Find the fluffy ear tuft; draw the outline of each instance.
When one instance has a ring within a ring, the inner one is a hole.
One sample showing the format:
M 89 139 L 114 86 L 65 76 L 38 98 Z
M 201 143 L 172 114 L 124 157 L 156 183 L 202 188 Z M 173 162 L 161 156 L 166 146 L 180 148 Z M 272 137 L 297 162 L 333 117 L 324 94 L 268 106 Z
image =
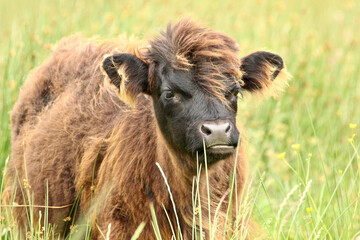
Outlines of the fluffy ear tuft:
M 134 55 L 125 53 L 121 54 L 117 54 L 108 56 L 103 60 L 102 67 L 104 73 L 109 79 L 111 83 L 115 86 L 118 91 L 120 98 L 126 103 L 132 106 L 136 105 L 135 104 L 137 95 L 141 93 L 145 93 L 149 94 L 148 85 L 148 68 L 147 64 Z
M 241 66 L 240 68 L 243 73 L 242 79 L 243 83 L 242 88 L 251 92 L 258 93 L 262 95 L 270 95 L 275 97 L 279 95 L 288 84 L 287 83 L 290 77 L 290 76 L 285 69 L 283 59 L 279 55 L 268 52 L 263 51 L 259 51 L 248 55 L 241 60 Z

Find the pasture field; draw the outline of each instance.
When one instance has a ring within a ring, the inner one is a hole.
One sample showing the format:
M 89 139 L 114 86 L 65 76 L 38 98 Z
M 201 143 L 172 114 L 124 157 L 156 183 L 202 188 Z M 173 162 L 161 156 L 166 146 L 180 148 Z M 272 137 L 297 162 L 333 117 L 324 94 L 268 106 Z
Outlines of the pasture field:
M 301 1 L 251 0 L 194 1 L 138 0 L 78 1 L 56 0 L 0 0 L 0 168 L 3 169 L 10 152 L 10 127 L 9 114 L 16 100 L 20 88 L 31 70 L 42 63 L 50 55 L 52 45 L 65 36 L 80 33 L 86 37 L 98 36 L 105 39 L 125 34 L 139 38 L 150 38 L 164 28 L 169 20 L 175 21 L 187 16 L 202 24 L 232 36 L 240 44 L 241 56 L 256 50 L 270 50 L 282 56 L 293 78 L 283 95 L 277 99 L 269 98 L 261 99 L 245 94 L 244 99 L 239 102 L 239 120 L 246 128 L 246 140 L 249 163 L 249 206 L 254 219 L 267 235 L 264 239 L 360 239 L 360 18 L 360 0 L 305 0 Z M 0 233 L 3 239 L 13 239 L 11 217 L 2 210 Z M 32 234 L 31 239 L 40 239 L 40 235 Z

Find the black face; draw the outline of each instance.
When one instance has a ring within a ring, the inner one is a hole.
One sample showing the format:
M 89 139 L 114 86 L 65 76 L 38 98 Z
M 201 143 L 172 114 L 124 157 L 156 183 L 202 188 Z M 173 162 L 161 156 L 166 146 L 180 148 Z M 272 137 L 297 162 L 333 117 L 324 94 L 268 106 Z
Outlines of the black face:
M 152 94 L 154 104 L 155 112 L 159 127 L 169 144 L 174 147 L 176 151 L 180 151 L 189 155 L 196 161 L 197 154 L 200 162 L 204 162 L 204 142 L 206 149 L 206 159 L 209 164 L 226 158 L 235 153 L 235 149 L 238 143 L 239 137 L 239 133 L 236 127 L 235 121 L 237 109 L 237 96 L 240 91 L 240 86 L 232 75 L 220 80 L 226 82 L 227 88 L 223 93 L 226 99 L 227 104 L 222 103 L 219 99 L 204 91 L 201 87 L 196 84 L 196 80 L 190 72 L 175 69 L 165 66 L 159 66 L 156 70 L 156 78 L 157 85 Z
M 120 53 L 107 57 L 103 62 L 103 68 L 110 80 L 118 89 L 120 98 L 135 100 L 137 95 L 141 93 L 150 94 L 153 98 L 155 113 L 160 129 L 168 142 L 177 152 L 182 152 L 193 158 L 195 163 L 198 154 L 200 161 L 204 161 L 205 153 L 209 164 L 226 158 L 235 153 L 235 148 L 238 143 L 239 135 L 235 122 L 237 107 L 237 95 L 240 91 L 240 86 L 233 76 L 224 74 L 218 81 L 222 81 L 226 87 L 220 95 L 215 96 L 207 92 L 197 84 L 199 79 L 195 79 L 196 74 L 189 71 L 176 70 L 168 66 L 168 61 L 152 61 L 157 63 L 164 62 L 159 65 L 149 68 L 148 64 L 132 54 Z M 243 89 L 252 92 L 264 90 L 268 91 L 269 87 L 282 70 L 284 66 L 282 58 L 278 55 L 267 52 L 255 52 L 241 59 L 240 69 L 242 74 Z M 120 74 L 118 70 L 122 65 L 126 71 Z M 215 67 L 215 71 L 228 68 L 223 66 Z M 122 82 L 123 73 L 127 76 L 128 81 Z M 209 65 L 205 71 L 210 71 L 213 65 Z M 148 74 L 152 75 L 150 83 Z M 157 83 L 154 87 L 151 83 Z M 157 59 L 155 54 L 152 58 Z M 206 150 L 204 152 L 204 142 Z M 211 62 L 215 64 L 216 60 Z

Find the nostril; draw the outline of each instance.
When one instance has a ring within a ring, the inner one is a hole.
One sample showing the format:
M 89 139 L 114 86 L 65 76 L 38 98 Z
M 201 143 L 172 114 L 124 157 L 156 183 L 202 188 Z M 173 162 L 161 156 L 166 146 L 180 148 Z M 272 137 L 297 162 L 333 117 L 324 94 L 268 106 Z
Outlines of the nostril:
M 204 134 L 208 136 L 211 135 L 212 131 L 207 127 L 204 125 L 202 125 L 200 129 L 200 131 Z
M 227 126 L 225 132 L 226 133 L 228 133 L 231 129 L 231 125 L 228 123 L 227 122 Z

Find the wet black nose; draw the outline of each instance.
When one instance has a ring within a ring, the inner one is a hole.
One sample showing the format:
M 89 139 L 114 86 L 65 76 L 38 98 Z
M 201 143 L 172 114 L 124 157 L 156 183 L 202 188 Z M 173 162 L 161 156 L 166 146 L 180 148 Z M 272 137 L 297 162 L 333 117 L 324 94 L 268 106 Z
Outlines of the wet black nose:
M 207 147 L 210 147 L 214 145 L 225 145 L 230 144 L 230 140 L 233 129 L 231 122 L 227 121 L 210 121 L 204 123 L 200 125 L 200 129 L 199 130 L 206 143 Z

